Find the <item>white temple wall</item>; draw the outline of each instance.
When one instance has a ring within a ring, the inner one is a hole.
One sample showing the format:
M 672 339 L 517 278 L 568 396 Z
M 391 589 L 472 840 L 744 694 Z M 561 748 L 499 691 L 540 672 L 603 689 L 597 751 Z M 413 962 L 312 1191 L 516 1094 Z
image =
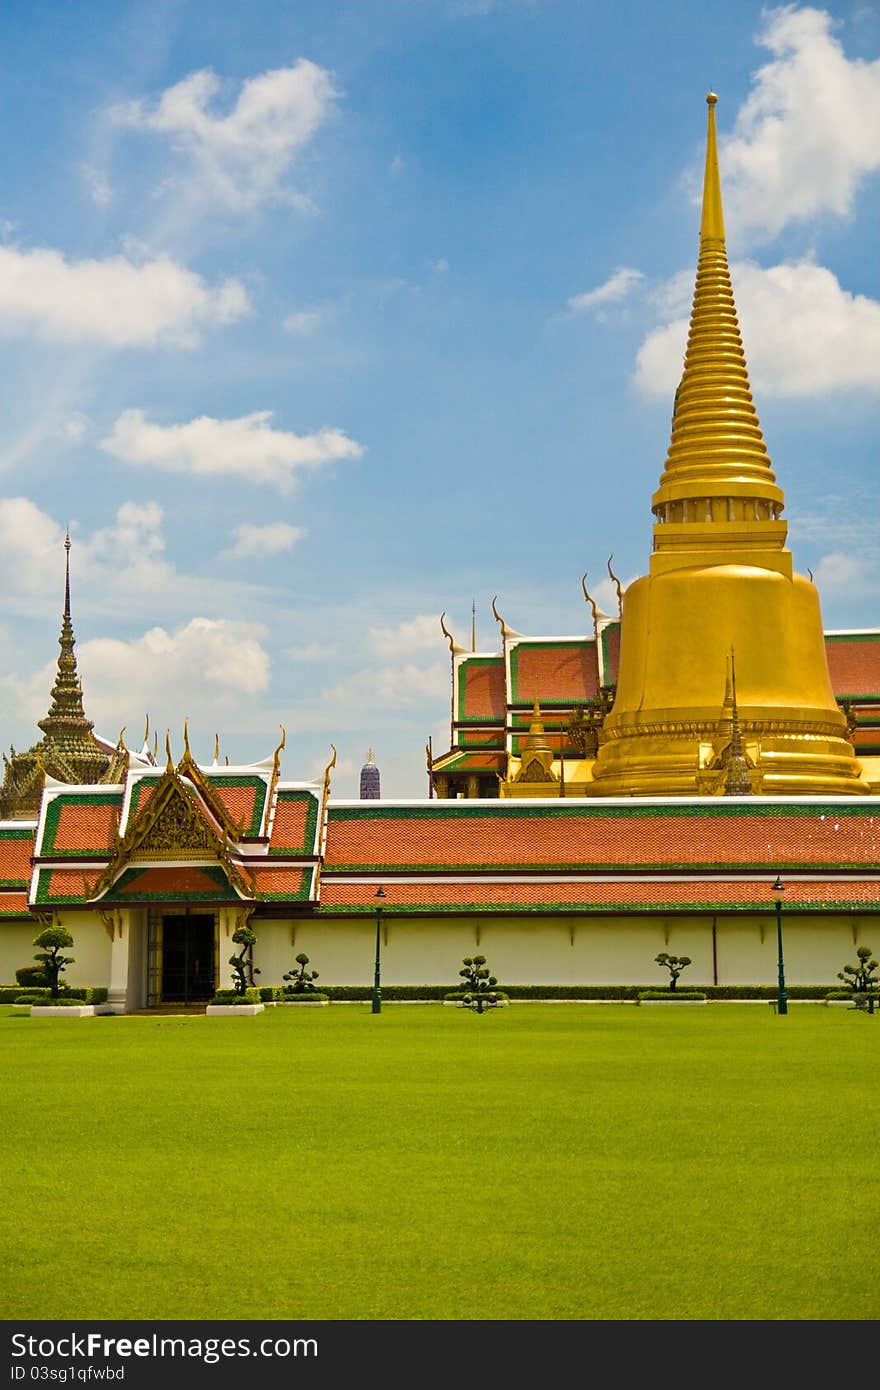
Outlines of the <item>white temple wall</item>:
M 777 974 L 776 913 L 716 915 L 713 940 L 713 914 L 676 917 L 563 915 L 524 919 L 474 913 L 456 918 L 398 916 L 385 910 L 381 949 L 381 984 L 457 984 L 463 957 L 482 953 L 501 984 L 626 984 L 664 986 L 668 976 L 654 961 L 660 951 L 690 956 L 693 963 L 681 976 L 680 987 L 708 985 L 776 984 Z M 258 985 L 281 984 L 301 951 L 310 956 L 309 969 L 319 970 L 319 984 L 372 986 L 375 952 L 376 919 L 372 915 L 359 918 L 253 920 L 258 939 L 254 951 Z M 789 985 L 834 984 L 843 965 L 854 962 L 857 945 L 867 945 L 880 954 L 880 913 L 802 915 L 790 910 L 783 913 L 785 978 Z M 64 911 L 57 915 L 74 936 L 73 963 L 64 976 L 71 985 L 120 986 L 123 957 L 127 963 L 125 1008 L 144 1007 L 146 986 L 146 910 L 127 909 L 122 938 L 112 943 L 96 913 Z M 0 923 L 0 984 L 15 984 L 15 969 L 32 961 L 38 922 Z M 226 983 L 234 922 L 228 934 L 220 922 L 219 953 L 222 980 Z
M 74 962 L 67 966 L 61 978 L 71 986 L 109 986 L 110 978 L 111 943 L 107 932 L 94 912 L 77 912 L 61 910 L 53 913 L 53 924 L 65 927 L 73 935 L 74 945 L 62 953 L 73 956 Z M 23 966 L 37 963 L 33 957 L 39 948 L 33 945 L 33 940 L 43 929 L 43 925 L 35 919 L 31 922 L 0 923 L 0 984 L 16 984 L 15 970 Z

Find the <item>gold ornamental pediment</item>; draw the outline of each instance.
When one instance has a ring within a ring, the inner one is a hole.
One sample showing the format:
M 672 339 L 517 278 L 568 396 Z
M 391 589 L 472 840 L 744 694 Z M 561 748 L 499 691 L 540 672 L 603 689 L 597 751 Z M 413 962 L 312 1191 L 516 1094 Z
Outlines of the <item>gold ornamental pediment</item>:
M 179 784 L 169 783 L 167 796 L 157 814 L 150 816 L 140 835 L 135 832 L 130 845 L 128 858 L 130 862 L 155 859 L 203 858 L 207 855 L 216 856 L 222 852 L 222 845 L 216 835 Z

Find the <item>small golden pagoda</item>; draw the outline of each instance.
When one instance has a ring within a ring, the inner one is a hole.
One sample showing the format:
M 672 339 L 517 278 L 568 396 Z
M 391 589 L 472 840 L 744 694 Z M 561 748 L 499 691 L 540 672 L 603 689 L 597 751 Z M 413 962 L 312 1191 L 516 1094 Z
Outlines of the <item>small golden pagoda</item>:
M 543 720 L 537 695 L 535 695 L 528 732 L 522 739 L 518 758 L 511 756 L 508 762 L 507 776 L 499 781 L 499 797 L 531 797 L 542 798 L 560 794 L 560 778 L 554 770 L 554 752 L 550 745 Z
M 619 674 L 613 708 L 604 722 L 589 794 L 600 796 L 689 795 L 723 792 L 727 769 L 722 757 L 731 740 L 730 712 L 724 710 L 727 657 L 735 646 L 737 679 L 736 788 L 760 794 L 857 794 L 869 791 L 830 683 L 817 589 L 808 579 L 793 573 L 782 514 L 784 499 L 773 472 L 752 398 L 727 263 L 714 118 L 716 95 L 710 92 L 699 258 L 684 371 L 675 396 L 670 447 L 660 485 L 651 502 L 656 524 L 649 574 L 628 586 L 623 601 Z
M 84 714 L 82 685 L 78 676 L 70 603 L 70 534 L 65 537 L 65 599 L 59 643 L 61 649 L 48 714 L 37 724 L 44 737 L 24 753 L 11 748 L 8 756 L 4 755 L 4 776 L 0 791 L 0 819 L 36 819 L 46 777 L 68 784 L 90 784 L 121 780 L 128 765 L 128 754 L 121 737 L 116 748 L 100 743 L 93 733 L 93 724 Z

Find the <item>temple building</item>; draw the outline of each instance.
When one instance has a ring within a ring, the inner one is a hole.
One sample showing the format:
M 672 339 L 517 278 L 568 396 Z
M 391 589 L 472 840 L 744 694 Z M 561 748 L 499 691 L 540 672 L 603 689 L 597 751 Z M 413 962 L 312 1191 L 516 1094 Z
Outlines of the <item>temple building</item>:
M 175 761 L 167 737 L 164 767 L 146 737 L 139 755 L 97 739 L 84 713 L 70 613 L 69 540 L 58 672 L 40 744 L 7 758 L 0 804 L 0 985 L 32 960 L 32 939 L 42 923 L 64 924 L 75 937 L 70 982 L 106 987 L 115 1012 L 203 1000 L 229 981 L 233 931 L 249 922 L 261 984 L 280 984 L 297 951 L 306 951 L 327 984 L 369 984 L 380 925 L 384 983 L 452 985 L 462 957 L 480 949 L 503 984 L 658 984 L 655 955 L 666 948 L 691 957 L 690 984 L 773 984 L 777 975 L 776 905 L 770 889 L 779 876 L 785 901 L 786 973 L 790 984 L 831 984 L 857 944 L 878 945 L 880 917 L 880 630 L 823 632 L 817 587 L 793 570 L 778 484 L 752 398 L 727 264 L 714 118 L 715 96 L 710 94 L 699 255 L 686 358 L 673 405 L 671 440 L 652 504 L 653 540 L 647 575 L 617 590 L 618 613 L 604 614 L 581 581 L 591 621 L 583 635 L 527 637 L 507 624 L 493 600 L 501 650 L 482 653 L 459 645 L 440 618 L 452 661 L 451 747 L 437 758 L 427 749 L 432 795 L 422 802 L 379 800 L 379 773 L 369 753 L 355 801 L 331 796 L 335 751 L 319 781 L 288 781 L 280 774 L 284 735 L 273 754 L 251 765 L 196 764 L 184 723 L 183 754 Z

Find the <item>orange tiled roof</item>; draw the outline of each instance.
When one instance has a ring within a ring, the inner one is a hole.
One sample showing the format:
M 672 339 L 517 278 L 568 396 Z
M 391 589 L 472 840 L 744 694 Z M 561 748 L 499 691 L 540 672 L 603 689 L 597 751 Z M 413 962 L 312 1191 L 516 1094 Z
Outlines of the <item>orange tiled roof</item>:
M 880 633 L 826 635 L 825 644 L 832 686 L 836 696 L 880 694 Z
M 105 897 L 135 899 L 139 897 L 188 898 L 206 895 L 214 897 L 225 887 L 227 897 L 234 898 L 238 896 L 223 875 L 221 884 L 217 870 L 209 872 L 198 866 L 180 866 L 133 868 L 126 871 Z
M 598 668 L 595 643 L 586 638 L 576 642 L 520 642 L 513 647 L 510 654 L 511 674 L 510 703 L 531 703 L 536 696 L 542 706 L 551 703 L 580 703 L 598 693 Z
M 71 901 L 81 902 L 91 897 L 102 870 L 98 869 L 82 869 L 53 868 L 39 870 L 35 900 L 36 904 L 51 902 Z
M 44 829 L 39 849 L 40 855 L 90 854 L 109 853 L 115 845 L 122 799 L 119 794 L 67 795 L 62 794 L 48 799 Z
M 306 868 L 259 864 L 251 867 L 257 891 L 260 895 L 275 900 L 307 900 L 310 895 L 314 870 L 311 866 Z
M 493 719 L 503 724 L 505 719 L 506 699 L 504 662 L 502 658 L 482 658 L 477 657 L 464 659 L 456 669 L 457 684 L 456 721 L 467 723 L 470 719 Z
M 0 886 L 17 887 L 26 887 L 30 879 L 31 867 L 31 858 L 34 848 L 34 828 L 29 826 L 25 828 L 6 829 L 0 830 Z
M 722 801 L 703 806 L 684 802 L 673 806 L 639 805 L 616 808 L 564 803 L 535 809 L 527 803 L 503 803 L 498 806 L 439 803 L 413 807 L 329 808 L 325 870 L 477 869 L 673 869 L 677 867 L 770 866 L 781 869 L 807 864 L 831 867 L 874 866 L 880 861 L 880 811 L 860 800 L 841 806 L 775 804 L 764 801 Z
M 547 907 L 562 911 L 565 907 L 603 911 L 738 908 L 776 913 L 768 879 L 737 881 L 704 879 L 685 882 L 665 880 L 646 882 L 642 880 L 534 883 L 465 883 L 452 879 L 439 883 L 405 883 L 383 880 L 385 910 L 416 911 L 508 910 L 539 911 Z M 787 881 L 785 895 L 786 907 L 814 911 L 880 906 L 880 880 L 829 880 Z M 321 894 L 321 912 L 375 911 L 375 881 L 355 884 L 334 882 L 324 877 Z
M 216 785 L 212 784 L 212 789 L 233 823 L 243 826 L 244 833 L 258 833 L 251 829 L 257 798 L 257 789 L 251 785 Z
M 318 830 L 319 801 L 315 794 L 304 790 L 283 789 L 278 792 L 269 848 L 270 855 L 285 854 L 310 856 L 316 853 Z
M 21 917 L 29 917 L 27 891 L 0 891 L 0 918 Z

